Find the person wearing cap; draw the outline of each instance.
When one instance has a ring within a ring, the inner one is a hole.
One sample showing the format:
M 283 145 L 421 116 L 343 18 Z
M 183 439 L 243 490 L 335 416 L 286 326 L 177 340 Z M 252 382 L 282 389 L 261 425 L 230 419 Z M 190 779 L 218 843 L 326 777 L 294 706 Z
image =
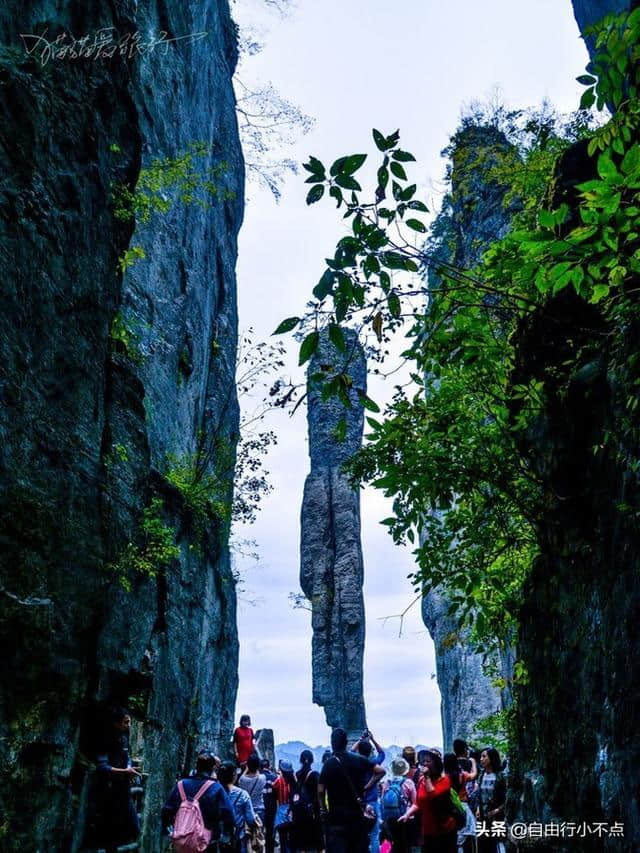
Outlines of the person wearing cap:
M 290 808 L 291 798 L 296 789 L 296 780 L 291 761 L 281 759 L 278 764 L 279 772 L 277 779 L 273 782 L 272 789 L 278 804 L 274 823 L 274 827 L 279 837 L 280 853 L 293 853 L 291 845 L 291 830 L 292 826 Z
M 232 804 L 224 788 L 213 776 L 216 758 L 212 753 L 204 750 L 197 755 L 195 773 L 182 779 L 174 787 L 161 812 L 162 830 L 167 831 L 174 821 L 182 799 L 180 789 L 181 785 L 186 798 L 192 800 L 207 782 L 212 782 L 198 799 L 205 827 L 213 832 L 210 849 L 218 849 L 217 845 L 221 828 L 224 835 L 230 838 L 234 836 L 234 814 Z
M 382 784 L 381 801 L 384 805 L 384 796 L 391 786 L 399 787 L 402 800 L 406 804 L 405 815 L 416 802 L 416 788 L 409 774 L 411 769 L 409 763 L 402 757 L 398 756 L 391 762 L 391 778 L 386 780 Z M 414 818 L 410 818 L 406 821 L 399 822 L 397 818 L 383 821 L 382 835 L 391 842 L 393 853 L 409 853 L 413 836 L 413 827 L 418 821 Z

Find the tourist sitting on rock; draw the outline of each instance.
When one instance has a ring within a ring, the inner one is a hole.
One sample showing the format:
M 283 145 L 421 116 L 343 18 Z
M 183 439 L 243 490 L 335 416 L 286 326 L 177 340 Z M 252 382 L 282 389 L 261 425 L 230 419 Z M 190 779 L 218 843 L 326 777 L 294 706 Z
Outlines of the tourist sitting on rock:
M 225 788 L 233 810 L 235 825 L 235 847 L 230 848 L 236 853 L 249 853 L 247 826 L 252 830 L 259 824 L 253 809 L 250 796 L 246 791 L 234 784 L 236 779 L 236 766 L 231 762 L 224 762 L 218 771 L 218 780 Z
M 321 810 L 325 809 L 325 789 L 327 794 L 328 810 L 325 815 L 326 833 L 326 853 L 368 853 L 369 830 L 363 818 L 363 799 L 385 774 L 384 769 L 377 765 L 372 767 L 369 760 L 358 754 L 347 750 L 347 735 L 343 729 L 337 728 L 332 732 L 331 739 L 333 754 L 324 764 L 320 774 L 318 789 L 318 798 Z
M 255 752 L 255 745 L 256 737 L 254 732 L 251 727 L 251 720 L 249 715 L 241 715 L 239 725 L 235 730 L 232 738 L 237 765 L 244 769 L 248 760 L 249 756 Z
M 231 842 L 235 833 L 235 818 L 231 802 L 223 786 L 213 776 L 216 765 L 216 756 L 204 750 L 197 755 L 195 773 L 180 780 L 174 787 L 162 810 L 161 816 L 163 832 L 173 825 L 183 800 L 192 801 L 197 799 L 204 826 L 211 834 L 211 841 L 209 849 L 218 851 L 218 842 L 226 840 Z
M 451 784 L 449 778 L 444 772 L 443 762 L 438 752 L 429 749 L 424 757 L 426 770 L 418 786 L 416 802 L 403 816 L 399 818 L 399 822 L 405 822 L 414 814 L 420 812 L 423 835 L 423 850 L 427 853 L 457 853 L 457 836 L 455 820 L 450 811 L 450 796 Z

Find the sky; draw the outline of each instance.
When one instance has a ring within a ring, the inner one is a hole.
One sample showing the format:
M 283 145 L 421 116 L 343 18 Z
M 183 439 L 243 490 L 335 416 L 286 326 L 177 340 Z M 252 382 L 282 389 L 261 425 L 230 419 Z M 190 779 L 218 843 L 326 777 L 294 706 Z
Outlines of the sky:
M 264 0 L 239 0 L 232 10 L 240 24 L 257 23 L 264 40 L 263 51 L 242 61 L 239 73 L 249 87 L 272 81 L 277 90 L 315 120 L 313 129 L 281 154 L 303 162 L 311 153 L 328 163 L 340 155 L 360 152 L 375 155 L 371 127 L 388 134 L 400 128 L 402 147 L 416 155 L 412 175 L 431 210 L 437 209 L 445 163 L 440 156 L 466 104 L 491 97 L 497 88 L 504 103 L 511 108 L 534 106 L 547 99 L 562 113 L 576 108 L 581 88 L 575 80 L 588 60 L 568 0 L 446 0 L 299 0 L 286 17 L 264 14 Z M 278 433 L 278 442 L 267 462 L 273 488 L 254 526 L 236 530 L 236 537 L 255 539 L 260 560 L 236 559 L 244 578 L 239 600 L 240 678 L 236 717 L 249 712 L 255 728 L 273 727 L 276 743 L 299 739 L 310 745 L 327 744 L 330 738 L 322 709 L 311 702 L 311 613 L 290 606 L 289 592 L 298 592 L 300 512 L 304 479 L 309 470 L 306 413 L 302 406 L 293 418 L 277 410 L 265 424 Z M 442 739 L 434 647 L 415 606 L 408 611 L 400 636 L 397 617 L 415 598 L 408 576 L 413 569 L 411 550 L 394 546 L 380 520 L 390 514 L 390 505 L 373 489 L 361 494 L 362 536 L 365 570 L 366 641 L 364 665 L 364 692 L 369 726 L 380 743 L 441 745 Z M 300 315 L 342 231 L 332 203 L 305 206 L 304 174 L 287 178 L 279 205 L 268 192 L 250 184 L 244 222 L 239 238 L 238 281 L 240 329 L 253 328 L 255 340 L 267 340 L 282 318 Z M 370 383 L 370 393 L 380 404 L 391 398 L 394 381 Z M 287 370 L 298 380 L 297 344 L 288 336 Z

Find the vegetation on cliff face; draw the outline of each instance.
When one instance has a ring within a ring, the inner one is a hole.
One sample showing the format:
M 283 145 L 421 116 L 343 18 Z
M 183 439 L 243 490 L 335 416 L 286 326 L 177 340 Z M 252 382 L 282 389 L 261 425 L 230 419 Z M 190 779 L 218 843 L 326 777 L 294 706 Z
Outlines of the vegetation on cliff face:
M 508 639 L 517 620 L 524 582 L 537 552 L 536 524 L 548 499 L 548 486 L 521 451 L 520 441 L 547 403 L 547 388 L 539 378 L 520 383 L 514 377 L 514 330 L 535 310 L 544 318 L 546 302 L 569 288 L 622 329 L 634 304 L 634 278 L 640 270 L 640 146 L 637 142 L 640 32 L 640 10 L 606 18 L 593 30 L 598 52 L 589 74 L 578 79 L 587 86 L 581 107 L 615 105 L 615 116 L 593 132 L 582 117 L 562 129 L 551 121 L 520 122 L 520 143 L 496 152 L 486 171 L 505 181 L 507 203 L 515 206 L 512 231 L 492 245 L 473 269 L 454 269 L 419 239 L 427 230 L 421 215 L 427 212 L 405 170 L 415 157 L 399 147 L 399 134 L 372 133 L 382 157 L 372 201 L 364 200 L 356 174 L 367 157 L 361 153 L 339 158 L 328 168 L 313 156 L 305 166 L 311 187 L 306 200 L 311 205 L 328 193 L 350 223 L 351 233 L 342 238 L 313 292 L 314 300 L 307 318 L 288 318 L 277 331 L 283 333 L 299 327 L 307 332 L 300 349 L 301 364 L 312 356 L 324 325 L 338 347 L 343 343 L 342 325 L 355 327 L 368 344 L 378 345 L 381 357 L 391 333 L 408 326 L 406 358 L 413 361 L 414 396 L 400 389 L 383 419 L 369 418 L 369 444 L 350 466 L 355 478 L 371 482 L 394 499 L 393 515 L 385 521 L 395 539 L 425 537 L 415 552 L 419 567 L 416 584 L 445 585 L 464 621 L 472 624 L 478 642 Z M 555 186 L 557 165 L 567 148 L 582 136 L 587 157 L 594 160 L 594 177 L 571 187 L 571 196 L 559 198 Z M 347 401 L 348 376 L 329 367 L 324 372 L 325 390 Z M 415 276 L 431 268 L 439 281 L 434 288 Z M 579 360 L 578 342 L 568 341 L 568 359 Z M 638 401 L 634 393 L 625 401 L 630 417 Z M 453 157 L 466 156 L 453 140 Z M 452 190 L 464 201 L 464 183 Z

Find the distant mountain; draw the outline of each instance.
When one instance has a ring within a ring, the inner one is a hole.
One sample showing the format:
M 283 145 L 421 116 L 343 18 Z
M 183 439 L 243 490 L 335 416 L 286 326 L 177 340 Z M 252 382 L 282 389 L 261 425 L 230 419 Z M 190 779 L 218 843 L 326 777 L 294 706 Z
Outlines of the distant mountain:
M 319 745 L 321 746 L 311 747 L 304 743 L 299 741 L 290 741 L 283 744 L 279 744 L 275 746 L 276 761 L 285 760 L 290 761 L 296 771 L 300 767 L 299 756 L 303 750 L 308 749 L 314 754 L 314 762 L 313 767 L 318 771 L 321 767 L 323 753 L 330 747 Z M 388 747 L 383 747 L 385 752 L 385 760 L 382 764 L 389 771 L 391 762 L 402 752 L 402 747 L 396 745 L 392 745 Z M 428 748 L 423 745 L 416 746 L 417 751 Z

